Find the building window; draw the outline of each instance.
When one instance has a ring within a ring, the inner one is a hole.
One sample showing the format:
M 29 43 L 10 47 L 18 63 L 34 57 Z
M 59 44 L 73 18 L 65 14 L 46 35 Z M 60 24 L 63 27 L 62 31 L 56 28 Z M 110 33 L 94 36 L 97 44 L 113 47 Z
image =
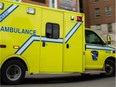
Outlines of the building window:
M 112 24 L 110 22 L 108 25 L 108 31 L 109 33 L 113 32 L 112 28 Z
M 110 1 L 108 0 L 103 0 L 106 1 Z
M 107 6 L 106 8 L 105 6 L 105 10 L 106 16 L 111 16 L 111 7 Z
M 94 2 L 99 2 L 99 0 L 94 0 Z
M 37 2 L 44 3 L 45 5 L 46 1 L 46 0 L 32 0 Z
M 76 11 L 76 1 L 78 0 L 59 0 L 59 8 L 62 9 L 72 11 Z
M 60 29 L 59 24 L 49 23 L 47 23 L 46 26 L 46 36 L 47 38 L 58 39 L 59 37 L 59 33 Z
M 101 25 L 99 24 L 96 25 L 96 30 L 101 30 Z
M 100 8 L 95 8 L 95 17 L 100 17 Z

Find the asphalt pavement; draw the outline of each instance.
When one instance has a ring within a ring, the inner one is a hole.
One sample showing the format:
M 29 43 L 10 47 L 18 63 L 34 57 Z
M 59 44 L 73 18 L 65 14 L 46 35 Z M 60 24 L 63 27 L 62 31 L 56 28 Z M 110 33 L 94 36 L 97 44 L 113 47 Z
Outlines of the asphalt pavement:
M 27 75 L 24 80 L 20 85 L 1 85 L 1 87 L 116 87 L 115 82 L 116 84 L 115 77 L 108 77 L 97 74 L 94 75 L 84 76 L 76 74 L 71 74 L 69 75 L 37 75 L 29 76 Z

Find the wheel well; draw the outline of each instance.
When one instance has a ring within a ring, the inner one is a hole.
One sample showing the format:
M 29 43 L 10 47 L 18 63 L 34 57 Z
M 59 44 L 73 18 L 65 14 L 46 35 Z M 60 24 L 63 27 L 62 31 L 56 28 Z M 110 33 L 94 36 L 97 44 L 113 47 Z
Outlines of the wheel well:
M 116 59 L 113 57 L 109 57 L 105 60 L 105 64 L 107 60 L 112 60 L 115 64 Z
M 4 62 L 2 66 L 8 61 L 13 60 L 17 60 L 24 64 L 24 65 L 26 69 L 27 72 L 28 69 L 26 63 L 24 62 L 25 61 L 20 58 L 16 57 L 11 57 L 13 58 L 10 58 Z

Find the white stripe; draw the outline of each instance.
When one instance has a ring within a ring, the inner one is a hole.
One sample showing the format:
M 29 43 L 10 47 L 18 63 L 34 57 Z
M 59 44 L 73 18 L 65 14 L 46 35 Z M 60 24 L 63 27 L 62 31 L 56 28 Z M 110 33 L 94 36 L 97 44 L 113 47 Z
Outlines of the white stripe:
M 108 50 L 114 50 L 114 49 L 109 47 L 105 47 L 93 46 L 86 45 L 87 48 L 95 49 L 99 49 Z
M 14 5 L 12 6 L 7 10 L 9 13 L 13 11 L 18 5 Z
M 40 40 L 40 37 L 34 36 L 32 36 L 21 48 L 16 54 L 21 54 L 31 43 L 35 40 Z
M 9 8 L 4 12 L 2 13 L 4 14 L 0 14 L 0 22 L 10 14 L 18 5 L 14 5 Z
M 42 41 L 46 41 L 53 42 L 61 42 L 59 43 L 63 42 L 63 39 L 49 39 L 45 37 L 42 37 Z
M 80 25 L 82 23 L 78 23 L 68 35 L 67 37 L 66 35 L 66 41 L 71 37 Z

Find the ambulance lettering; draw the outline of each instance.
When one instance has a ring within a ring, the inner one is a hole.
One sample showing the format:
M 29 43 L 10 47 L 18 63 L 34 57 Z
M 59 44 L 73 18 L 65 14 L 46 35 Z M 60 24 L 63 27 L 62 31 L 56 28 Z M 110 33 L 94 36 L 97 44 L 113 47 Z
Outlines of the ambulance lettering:
M 23 29 L 11 27 L 7 27 L 4 26 L 0 27 L 0 32 L 7 32 L 11 33 L 24 34 L 36 35 L 36 30 L 30 29 Z

